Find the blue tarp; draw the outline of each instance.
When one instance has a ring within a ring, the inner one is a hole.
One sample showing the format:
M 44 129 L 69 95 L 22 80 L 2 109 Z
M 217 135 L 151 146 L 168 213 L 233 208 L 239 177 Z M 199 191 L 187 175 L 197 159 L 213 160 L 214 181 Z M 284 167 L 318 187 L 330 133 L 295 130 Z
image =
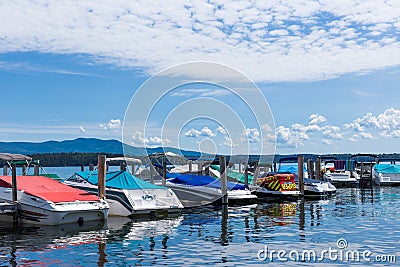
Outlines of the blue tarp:
M 170 179 L 167 181 L 178 184 L 182 184 L 196 186 L 205 186 L 213 188 L 221 189 L 221 181 L 217 180 L 210 176 L 205 175 L 203 176 L 189 174 L 185 175 L 180 175 L 172 179 Z M 245 185 L 228 182 L 227 183 L 227 188 L 230 190 L 242 190 L 246 189 Z
M 155 185 L 144 181 L 134 176 L 128 172 L 124 171 L 110 171 L 106 173 L 106 187 L 121 189 L 167 189 L 166 187 Z M 83 172 L 76 172 L 75 174 L 81 177 L 90 183 L 94 185 L 98 185 L 98 172 L 96 171 L 93 172 L 89 171 L 85 171 Z
M 378 164 L 374 166 L 375 171 L 379 172 L 380 173 L 400 173 L 400 167 L 399 165 L 387 164 Z

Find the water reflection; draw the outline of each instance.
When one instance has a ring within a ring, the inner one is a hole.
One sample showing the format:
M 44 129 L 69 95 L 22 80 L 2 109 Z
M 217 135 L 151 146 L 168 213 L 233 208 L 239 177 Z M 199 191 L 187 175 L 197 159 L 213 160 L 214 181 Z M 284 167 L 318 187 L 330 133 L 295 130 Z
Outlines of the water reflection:
M 400 203 L 400 188 L 355 189 L 339 189 L 336 197 L 324 200 L 300 200 L 296 202 L 260 204 L 246 207 L 224 208 L 207 207 L 185 210 L 181 215 L 155 220 L 134 220 L 118 217 L 112 217 L 104 224 L 84 224 L 83 228 L 76 225 L 56 227 L 24 226 L 16 229 L 0 224 L 0 266 L 40 265 L 45 266 L 76 265 L 121 266 L 144 265 L 171 265 L 175 266 L 192 265 L 235 265 L 239 263 L 245 265 L 260 264 L 256 257 L 257 250 L 267 245 L 272 249 L 279 248 L 302 249 L 335 247 L 337 237 L 345 237 L 351 246 L 371 249 L 375 252 L 390 253 L 387 249 L 400 247 L 398 240 L 399 233 L 400 211 L 396 208 Z M 368 232 L 368 240 L 364 237 Z

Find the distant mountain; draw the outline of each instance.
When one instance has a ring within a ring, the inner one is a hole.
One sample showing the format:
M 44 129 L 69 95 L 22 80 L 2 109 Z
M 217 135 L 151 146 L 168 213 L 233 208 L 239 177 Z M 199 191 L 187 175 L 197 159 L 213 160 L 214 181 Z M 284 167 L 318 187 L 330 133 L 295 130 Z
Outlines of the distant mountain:
M 49 141 L 36 143 L 30 142 L 0 142 L 0 153 L 9 153 L 24 154 L 28 155 L 38 153 L 66 153 L 70 152 L 87 153 L 102 153 L 123 154 L 123 147 L 125 147 L 125 151 L 130 155 L 142 156 L 148 154 L 166 152 L 181 153 L 195 157 L 200 155 L 200 152 L 188 151 L 168 147 L 164 148 L 160 147 L 156 148 L 146 148 L 130 146 L 123 143 L 117 140 L 104 140 L 93 138 L 79 138 L 74 140 L 54 141 Z

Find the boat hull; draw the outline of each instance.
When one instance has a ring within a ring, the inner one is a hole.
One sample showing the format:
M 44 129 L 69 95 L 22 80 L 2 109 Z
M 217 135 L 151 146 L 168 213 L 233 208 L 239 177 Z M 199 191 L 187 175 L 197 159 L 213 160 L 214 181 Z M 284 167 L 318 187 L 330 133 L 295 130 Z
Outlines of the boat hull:
M 400 186 L 400 173 L 384 173 L 373 171 L 373 178 L 374 184 L 382 186 Z
M 105 201 L 93 202 L 83 202 L 79 201 L 63 203 L 54 203 L 26 194 L 22 191 L 18 191 L 17 215 L 20 223 L 43 225 L 56 225 L 77 223 L 82 224 L 87 221 L 106 220 L 108 215 L 108 205 Z M 11 196 L 9 188 L 0 188 L 0 202 L 10 202 Z M 0 221 L 12 222 L 14 217 L 10 214 L 0 215 Z
M 106 200 L 110 206 L 109 215 L 112 216 L 125 216 L 148 215 L 159 214 L 178 213 L 184 207 L 172 190 L 168 189 L 135 189 L 137 190 L 119 189 L 106 187 Z M 97 193 L 97 187 L 87 182 L 72 182 L 64 181 L 65 184 L 93 193 Z

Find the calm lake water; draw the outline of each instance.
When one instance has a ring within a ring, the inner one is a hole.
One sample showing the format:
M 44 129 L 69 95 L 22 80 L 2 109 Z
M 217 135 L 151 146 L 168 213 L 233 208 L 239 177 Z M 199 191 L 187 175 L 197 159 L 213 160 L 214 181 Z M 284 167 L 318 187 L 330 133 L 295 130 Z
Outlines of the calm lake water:
M 105 223 L 87 223 L 81 227 L 74 225 L 66 225 L 55 227 L 35 227 L 25 226 L 15 229 L 0 223 L 0 266 L 249 266 L 303 266 L 363 266 L 367 265 L 382 266 L 399 266 L 390 256 L 396 256 L 395 261 L 400 262 L 400 188 L 385 187 L 372 190 L 348 189 L 340 189 L 335 197 L 325 200 L 311 200 L 283 203 L 267 203 L 246 207 L 222 209 L 206 208 L 186 210 L 177 216 L 158 220 L 132 220 L 125 218 L 111 218 Z M 56 172 L 62 177 L 68 177 L 81 168 L 47 168 L 47 172 Z M 274 251 L 281 251 L 281 259 Z

